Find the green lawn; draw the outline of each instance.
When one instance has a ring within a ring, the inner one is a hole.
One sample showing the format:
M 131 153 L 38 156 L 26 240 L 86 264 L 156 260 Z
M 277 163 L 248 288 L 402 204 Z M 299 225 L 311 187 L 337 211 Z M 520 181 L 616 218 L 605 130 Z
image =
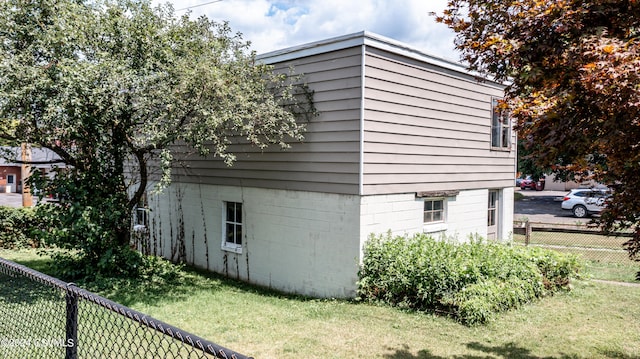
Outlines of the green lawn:
M 640 264 L 636 262 L 632 262 L 627 259 L 626 263 L 621 263 L 601 261 L 586 261 L 585 273 L 588 278 L 612 281 L 633 283 L 636 284 L 640 284 L 640 282 L 636 280 L 636 276 L 640 270 Z
M 467 327 L 443 317 L 339 300 L 317 300 L 283 295 L 197 271 L 188 271 L 179 282 L 168 285 L 121 283 L 102 294 L 113 300 L 237 351 L 258 358 L 389 358 L 397 359 L 442 358 L 640 358 L 640 288 L 585 280 L 574 283 L 574 289 L 499 316 L 497 320 L 485 326 Z M 47 271 L 48 262 L 28 251 L 14 252 L 0 250 L 0 256 Z
M 538 246 L 579 255 L 586 263 L 585 273 L 589 278 L 636 283 L 636 275 L 640 270 L 640 263 L 629 260 L 628 252 L 621 245 L 628 239 L 624 238 L 609 237 L 593 234 L 565 233 L 539 232 L 533 232 L 530 243 L 531 246 Z M 515 234 L 513 238 L 515 243 L 524 245 L 524 235 Z
M 574 233 L 568 233 L 533 231 L 530 241 L 530 244 L 541 244 L 576 247 L 583 248 L 601 249 L 618 250 L 624 252 L 623 245 L 629 238 L 617 237 L 609 237 L 596 234 Z M 514 235 L 514 241 L 520 243 L 524 243 L 525 239 L 525 235 Z

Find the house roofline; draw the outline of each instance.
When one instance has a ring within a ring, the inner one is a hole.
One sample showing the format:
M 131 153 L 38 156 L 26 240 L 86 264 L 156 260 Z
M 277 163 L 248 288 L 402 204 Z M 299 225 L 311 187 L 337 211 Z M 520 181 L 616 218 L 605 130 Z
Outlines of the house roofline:
M 386 50 L 395 53 L 400 54 L 454 70 L 467 72 L 465 67 L 458 62 L 429 54 L 402 42 L 368 31 L 358 32 L 303 44 L 294 46 L 257 55 L 256 59 L 268 63 L 276 63 L 298 58 L 344 49 L 357 46 L 366 45 Z
M 368 31 L 358 32 L 299 45 L 294 46 L 257 55 L 255 60 L 268 64 L 275 64 L 324 53 L 360 46 L 368 46 L 410 58 L 462 74 L 482 79 L 490 83 L 498 84 L 498 86 L 504 85 L 489 79 L 481 74 L 469 71 L 465 66 L 458 62 L 429 54 L 405 43 Z

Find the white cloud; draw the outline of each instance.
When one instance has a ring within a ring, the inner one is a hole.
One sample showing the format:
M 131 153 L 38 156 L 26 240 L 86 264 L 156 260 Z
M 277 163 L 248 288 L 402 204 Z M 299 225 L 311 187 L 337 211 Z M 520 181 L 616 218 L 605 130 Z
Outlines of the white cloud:
M 429 15 L 430 12 L 441 13 L 445 8 L 447 0 L 289 0 L 223 0 L 191 8 L 193 16 L 205 15 L 212 19 L 220 21 L 227 20 L 234 31 L 242 33 L 245 40 L 251 41 L 253 49 L 261 53 L 366 30 L 406 43 L 413 47 L 430 54 L 455 60 L 459 58 L 453 46 L 454 33 L 444 25 L 436 23 L 434 17 Z M 211 2 L 211 0 L 169 0 L 178 9 Z M 154 4 L 166 2 L 166 0 L 154 0 Z

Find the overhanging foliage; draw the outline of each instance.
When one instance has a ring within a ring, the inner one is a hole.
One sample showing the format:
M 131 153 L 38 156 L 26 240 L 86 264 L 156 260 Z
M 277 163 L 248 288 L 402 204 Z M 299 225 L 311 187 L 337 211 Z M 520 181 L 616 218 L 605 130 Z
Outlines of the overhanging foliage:
M 235 158 L 228 146 L 237 139 L 261 148 L 273 144 L 287 149 L 290 142 L 303 139 L 304 126 L 295 120 L 301 115 L 314 113 L 307 91 L 300 77 L 273 73 L 270 66 L 256 63 L 254 54 L 239 34 L 233 34 L 227 24 L 213 22 L 203 17 L 193 21 L 187 16 L 175 17 L 171 6 L 151 7 L 149 0 L 40 0 L 34 1 L 8 0 L 0 2 L 0 95 L 0 138 L 15 143 L 27 143 L 52 149 L 69 168 L 59 171 L 54 179 L 37 175 L 32 178 L 42 195 L 55 194 L 61 199 L 60 205 L 40 212 L 55 219 L 51 232 L 62 246 L 81 250 L 91 263 L 105 263 L 101 256 L 128 245 L 131 211 L 147 188 L 152 163 L 160 168 L 160 183 L 168 183 L 175 158 L 172 145 L 179 143 L 202 155 L 211 153 L 231 165 Z M 132 176 L 125 176 L 125 171 L 132 171 Z M 125 162 L 132 166 L 125 170 Z
M 640 3 L 636 1 L 577 1 L 544 1 L 530 0 L 508 1 L 488 0 L 474 1 L 450 0 L 446 11 L 437 19 L 457 32 L 456 45 L 471 69 L 492 75 L 498 80 L 509 81 L 504 104 L 517 120 L 520 137 L 525 141 L 531 156 L 541 168 L 552 168 L 564 175 L 595 180 L 615 188 L 614 196 L 602 218 L 602 223 L 608 231 L 620 227 L 636 227 L 636 236 L 625 245 L 631 256 L 638 259 L 640 252 L 640 181 L 640 68 Z

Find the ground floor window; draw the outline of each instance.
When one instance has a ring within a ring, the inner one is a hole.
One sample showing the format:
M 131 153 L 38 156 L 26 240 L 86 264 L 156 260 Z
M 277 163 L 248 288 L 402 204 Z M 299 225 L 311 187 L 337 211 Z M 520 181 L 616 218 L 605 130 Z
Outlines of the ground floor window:
M 243 213 L 242 203 L 236 202 L 225 202 L 224 207 L 225 205 L 224 227 L 223 225 L 224 233 L 223 246 L 228 248 L 237 249 L 241 248 L 242 244 L 243 228 L 243 218 L 242 211 Z
M 432 234 L 445 234 L 448 229 L 447 219 L 448 206 L 450 201 L 455 201 L 455 197 L 460 193 L 456 190 L 444 190 L 442 191 L 426 191 L 416 192 L 416 196 L 422 203 L 422 211 L 423 221 L 422 232 Z
M 134 227 L 139 227 L 137 226 L 148 228 L 149 226 L 149 208 L 147 200 L 147 196 L 145 192 L 142 196 L 137 206 L 136 205 L 136 210 L 134 216 Z
M 490 190 L 489 192 L 488 203 L 488 226 L 495 226 L 496 224 L 497 209 L 498 197 L 498 191 L 496 190 Z
M 440 199 L 424 199 L 424 205 L 423 220 L 424 224 L 427 224 L 443 222 L 445 219 L 445 214 L 444 199 L 440 198 Z

